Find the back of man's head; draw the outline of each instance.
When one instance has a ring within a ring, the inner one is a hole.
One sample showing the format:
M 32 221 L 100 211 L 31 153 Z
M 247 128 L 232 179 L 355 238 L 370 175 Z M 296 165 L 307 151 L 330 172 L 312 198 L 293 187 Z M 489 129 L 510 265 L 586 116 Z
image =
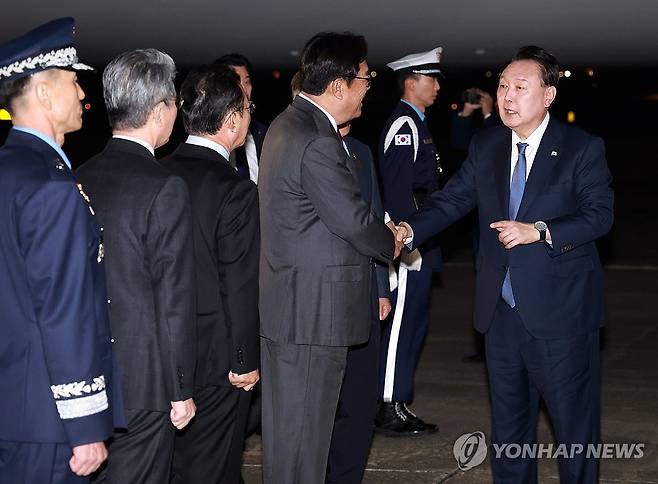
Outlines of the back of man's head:
M 217 59 L 213 61 L 213 65 L 219 66 L 236 67 L 245 67 L 249 76 L 253 76 L 253 71 L 251 62 L 244 55 L 237 53 L 229 53 L 231 54 L 226 54 Z
M 242 111 L 244 104 L 244 93 L 240 85 L 240 78 L 235 72 L 226 66 L 212 65 L 197 68 L 189 72 L 182 85 L 180 93 L 182 118 L 186 132 L 193 135 L 212 135 L 217 133 L 228 115 L 235 111 Z
M 103 73 L 103 92 L 110 125 L 113 130 L 124 130 L 139 129 L 147 123 L 150 114 L 159 103 L 175 102 L 176 93 L 174 82 L 176 74 L 176 68 L 174 62 L 170 56 L 155 49 L 141 49 L 123 53 L 109 63 Z
M 0 108 L 4 108 L 11 113 L 13 112 L 17 102 L 25 93 L 31 80 L 31 75 L 13 80 L 9 81 L 0 82 Z
M 557 87 L 559 80 L 559 73 L 560 69 L 556 57 L 551 54 L 543 48 L 535 46 L 525 46 L 520 48 L 512 59 L 510 63 L 515 61 L 530 60 L 535 62 L 540 67 L 542 83 L 545 87 L 553 86 Z
M 302 91 L 312 95 L 321 95 L 332 81 L 338 78 L 345 78 L 349 85 L 358 74 L 360 63 L 366 60 L 367 54 L 367 44 L 364 37 L 347 32 L 345 33 L 326 32 L 317 34 L 308 41 L 302 53 L 300 73 L 302 80 Z

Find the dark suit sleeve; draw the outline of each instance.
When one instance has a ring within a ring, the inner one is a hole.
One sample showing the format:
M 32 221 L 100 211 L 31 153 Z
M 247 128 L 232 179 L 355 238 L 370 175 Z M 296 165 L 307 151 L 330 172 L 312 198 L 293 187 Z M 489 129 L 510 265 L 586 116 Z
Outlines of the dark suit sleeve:
M 196 360 L 195 283 L 193 242 L 191 229 L 192 217 L 188 192 L 184 181 L 177 177 L 169 177 L 158 192 L 149 211 L 147 227 L 146 243 L 154 291 L 157 332 L 167 393 L 171 401 L 180 401 L 192 397 L 194 374 Z
M 443 189 L 432 194 L 429 203 L 425 204 L 421 210 L 406 221 L 411 226 L 414 233 L 413 247 L 417 247 L 472 210 L 476 205 L 477 198 L 476 194 L 475 165 L 478 155 L 476 137 L 470 146 L 468 156 L 460 168 L 446 184 Z
M 108 341 L 101 341 L 97 332 L 98 323 L 95 306 L 95 285 L 90 264 L 97 263 L 90 251 L 98 250 L 91 233 L 88 208 L 72 181 L 49 181 L 33 194 L 17 213 L 18 237 L 22 244 L 30 290 L 34 302 L 36 321 L 52 386 L 44 392 L 51 391 L 71 446 L 102 441 L 111 435 L 112 423 L 105 381 L 112 376 L 103 374 L 103 358 L 111 358 Z
M 382 220 L 384 219 L 384 211 L 382 202 L 374 163 L 371 151 L 368 148 L 366 164 L 368 162 L 371 178 L 371 210 L 375 216 Z M 375 259 L 375 272 L 379 298 L 391 299 L 390 286 L 388 272 L 388 265 Z
M 578 203 L 578 209 L 572 214 L 546 221 L 551 235 L 552 246 L 545 244 L 549 254 L 554 257 L 568 252 L 577 247 L 595 240 L 605 234 L 611 229 L 614 217 L 613 210 L 614 195 L 610 186 L 612 179 L 606 163 L 604 143 L 600 138 L 592 138 L 582 153 L 582 158 L 574 177 L 574 183 L 576 188 Z
M 305 151 L 301 169 L 301 179 L 303 187 L 323 223 L 328 227 L 329 231 L 348 242 L 360 253 L 384 261 L 392 261 L 394 252 L 394 241 L 393 234 L 384 223 L 373 216 L 367 203 L 361 199 L 355 180 L 348 170 L 343 160 L 346 156 L 341 147 L 334 139 L 320 138 L 311 143 Z
M 230 334 L 230 370 L 237 374 L 244 374 L 259 368 L 258 273 L 260 242 L 258 195 L 257 188 L 253 183 L 244 181 L 237 184 L 228 194 L 220 215 L 216 235 L 221 297 Z
M 395 134 L 405 134 L 409 136 L 409 144 L 403 145 L 396 145 L 394 139 L 380 159 L 380 173 L 382 181 L 382 187 L 386 203 L 385 208 L 395 223 L 407 218 L 417 210 L 413 192 L 414 164 L 414 151 L 412 130 L 408 124 L 404 124 Z

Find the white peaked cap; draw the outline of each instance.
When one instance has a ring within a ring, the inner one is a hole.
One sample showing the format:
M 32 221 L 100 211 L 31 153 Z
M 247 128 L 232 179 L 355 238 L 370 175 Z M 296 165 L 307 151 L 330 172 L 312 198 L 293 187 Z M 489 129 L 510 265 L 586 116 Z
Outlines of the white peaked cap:
M 429 51 L 410 54 L 387 64 L 388 67 L 395 71 L 408 70 L 417 74 L 434 75 L 436 74 L 443 75 L 439 67 L 440 62 L 440 58 L 442 51 L 442 47 L 437 47 Z

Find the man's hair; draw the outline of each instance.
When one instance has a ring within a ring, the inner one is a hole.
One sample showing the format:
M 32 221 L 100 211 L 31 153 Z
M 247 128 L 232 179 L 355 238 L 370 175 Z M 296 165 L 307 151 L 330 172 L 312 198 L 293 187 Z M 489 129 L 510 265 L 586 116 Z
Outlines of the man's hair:
M 245 67 L 250 77 L 251 77 L 253 72 L 252 65 L 248 59 L 243 55 L 236 53 L 231 53 L 222 56 L 214 61 L 212 65 L 218 65 L 231 67 L 240 66 Z
M 295 94 L 301 92 L 302 88 L 302 80 L 300 71 L 297 71 L 293 76 L 290 82 L 290 86 L 291 94 L 294 97 Z
M 180 94 L 181 104 L 181 112 L 186 132 L 193 135 L 215 134 L 230 114 L 235 111 L 242 111 L 244 107 L 244 93 L 240 85 L 240 77 L 227 66 L 212 65 L 197 68 L 189 72 L 182 85 Z
M 530 60 L 536 62 L 540 68 L 542 84 L 547 87 L 550 86 L 557 86 L 559 81 L 559 75 L 560 69 L 557 59 L 543 48 L 535 46 L 525 46 L 520 48 L 510 62 L 525 60 Z
M 0 82 L 0 108 L 3 108 L 12 113 L 12 102 L 22 96 L 25 92 L 26 88 L 30 82 L 32 76 L 26 76 L 13 80 Z
M 114 129 L 138 129 L 146 124 L 149 116 L 155 107 L 161 102 L 170 103 L 175 99 L 176 93 L 174 82 L 176 74 L 176 68 L 174 62 L 170 56 L 155 49 L 141 49 L 123 53 L 109 63 L 103 73 L 103 93 L 110 125 Z
M 302 78 L 302 90 L 313 95 L 319 95 L 323 93 L 331 82 L 338 78 L 345 78 L 349 86 L 359 71 L 359 64 L 367 59 L 367 44 L 364 37 L 347 32 L 343 33 L 325 32 L 317 34 L 308 41 L 302 52 L 300 74 Z
M 415 79 L 419 79 L 421 74 L 415 73 L 412 70 L 408 69 L 407 70 L 403 70 L 396 73 L 396 77 L 397 85 L 400 96 L 404 95 L 406 87 L 406 80 L 410 78 Z

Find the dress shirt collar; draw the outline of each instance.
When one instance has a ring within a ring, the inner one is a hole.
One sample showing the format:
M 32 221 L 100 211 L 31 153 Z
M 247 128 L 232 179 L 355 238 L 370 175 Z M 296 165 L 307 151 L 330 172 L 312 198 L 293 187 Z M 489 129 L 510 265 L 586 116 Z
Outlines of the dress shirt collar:
M 66 164 L 70 168 L 68 169 L 72 169 L 71 163 L 60 146 L 49 136 L 37 130 L 31 128 L 19 126 L 13 126 L 13 129 L 32 135 L 40 139 L 53 148 Z
M 224 146 L 214 141 L 204 137 L 193 135 L 189 135 L 185 143 L 208 148 L 216 152 L 221 156 L 227 160 L 229 160 L 230 153 Z
M 540 143 L 544 133 L 548 125 L 549 119 L 550 117 L 548 111 L 543 120 L 539 126 L 533 131 L 527 139 L 522 140 L 517 133 L 512 130 L 512 145 L 515 146 L 520 142 L 527 143 L 529 148 L 535 153 Z
M 401 99 L 402 103 L 403 102 L 412 108 L 417 113 L 421 120 L 422 121 L 424 122 L 426 117 L 424 113 L 417 107 L 411 103 L 404 99 Z
M 133 142 L 142 146 L 148 150 L 153 156 L 155 156 L 154 149 L 150 144 L 143 140 L 135 137 L 123 135 L 114 135 L 111 137 L 118 139 L 122 139 L 124 140 Z
M 330 121 L 335 131 L 338 132 L 337 122 L 336 121 L 331 114 L 322 107 L 320 105 L 309 98 L 302 93 L 299 93 L 298 96 L 304 99 L 312 104 L 316 107 L 323 113 L 325 114 Z

